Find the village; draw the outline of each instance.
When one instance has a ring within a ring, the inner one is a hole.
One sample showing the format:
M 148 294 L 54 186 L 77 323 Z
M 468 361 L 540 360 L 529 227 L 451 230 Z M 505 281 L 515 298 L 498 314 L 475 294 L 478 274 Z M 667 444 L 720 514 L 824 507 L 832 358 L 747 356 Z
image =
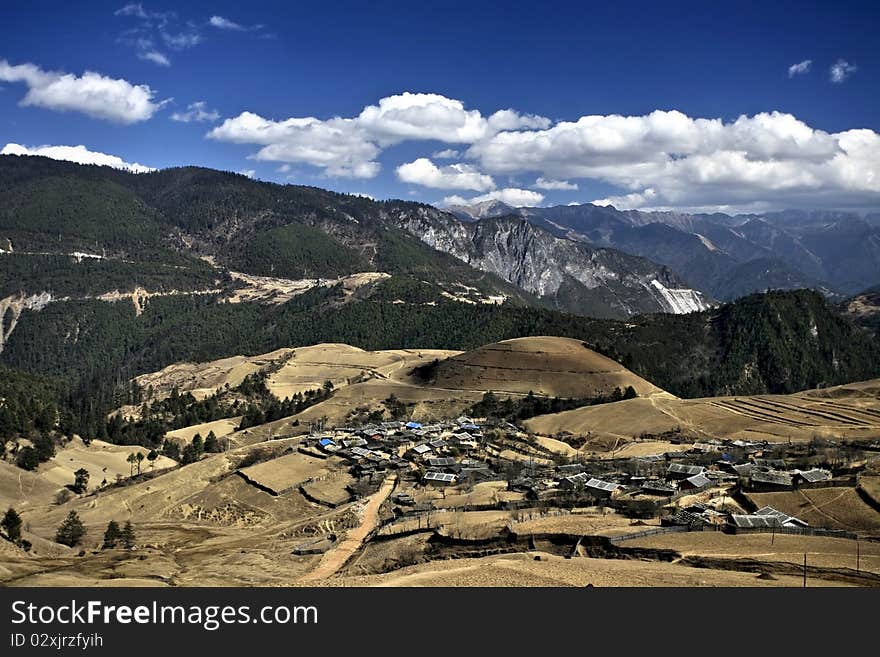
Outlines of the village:
M 755 503 L 763 494 L 834 488 L 857 490 L 861 471 L 880 454 L 880 444 L 847 444 L 817 439 L 808 444 L 715 439 L 695 443 L 683 437 L 665 436 L 671 449 L 658 453 L 627 457 L 578 450 L 577 456 L 564 456 L 553 449 L 558 440 L 536 438 L 509 422 L 461 417 L 451 421 L 424 424 L 414 421 L 395 421 L 312 432 L 297 449 L 312 456 L 344 458 L 362 493 L 374 490 L 387 475 L 394 474 L 397 484 L 388 504 L 391 516 L 386 519 L 386 534 L 393 535 L 393 525 L 418 519 L 418 527 L 429 527 L 431 515 L 454 509 L 456 513 L 502 510 L 517 518 L 517 510 L 526 510 L 527 516 L 583 513 L 597 510 L 634 525 L 633 534 L 660 531 L 720 531 L 733 534 L 767 532 L 857 539 L 857 534 L 830 523 L 813 523 L 767 504 Z M 877 504 L 868 496 L 864 496 L 868 504 Z M 656 443 L 646 436 L 645 445 Z M 492 496 L 478 493 L 491 490 Z

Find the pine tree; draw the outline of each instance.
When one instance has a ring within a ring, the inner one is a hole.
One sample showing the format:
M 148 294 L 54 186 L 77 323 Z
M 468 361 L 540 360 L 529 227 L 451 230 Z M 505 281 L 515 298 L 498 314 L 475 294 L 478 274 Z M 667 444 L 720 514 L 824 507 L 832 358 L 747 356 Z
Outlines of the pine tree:
M 130 520 L 125 522 L 125 524 L 120 534 L 120 540 L 124 549 L 129 549 L 133 548 L 136 540 L 133 528 Z
M 40 462 L 38 454 L 36 450 L 28 445 L 19 450 L 16 459 L 16 465 L 20 468 L 31 471 L 36 469 Z
M 115 520 L 111 520 L 108 525 L 104 535 L 102 549 L 115 548 L 121 537 L 121 531 L 118 524 Z
M 216 453 L 221 451 L 219 443 L 213 431 L 210 431 L 205 439 L 204 448 L 205 451 L 211 453 Z
M 204 445 L 203 440 L 200 434 L 196 433 L 192 440 L 192 445 L 194 452 L 196 456 L 196 461 L 203 454 L 204 450 Z
M 7 537 L 10 541 L 17 542 L 21 539 L 21 531 L 22 521 L 20 516 L 11 506 L 7 511 L 2 521 L 0 521 L 0 525 L 6 533 Z
M 166 439 L 163 444 L 162 451 L 164 455 L 176 461 L 180 460 L 180 449 L 179 444 L 175 441 Z
M 199 454 L 194 445 L 191 443 L 185 446 L 181 453 L 180 458 L 180 464 L 185 465 L 195 462 L 199 460 Z
M 74 492 L 81 494 L 86 491 L 86 489 L 89 479 L 89 472 L 84 468 L 80 468 L 75 473 L 75 481 L 73 487 Z
M 58 528 L 55 538 L 56 542 L 72 547 L 79 543 L 84 535 L 86 534 L 86 530 L 76 511 L 71 510 L 66 518 Z

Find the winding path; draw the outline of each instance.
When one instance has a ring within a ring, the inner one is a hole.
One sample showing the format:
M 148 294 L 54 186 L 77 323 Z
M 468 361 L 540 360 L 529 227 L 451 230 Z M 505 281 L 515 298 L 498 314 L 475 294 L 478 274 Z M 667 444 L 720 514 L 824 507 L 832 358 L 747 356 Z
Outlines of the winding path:
M 379 509 L 395 487 L 397 479 L 397 474 L 389 474 L 382 483 L 378 491 L 371 496 L 364 509 L 362 521 L 360 525 L 348 533 L 345 539 L 323 555 L 316 568 L 302 577 L 300 581 L 311 581 L 325 579 L 337 573 L 361 547 L 367 538 L 379 524 Z

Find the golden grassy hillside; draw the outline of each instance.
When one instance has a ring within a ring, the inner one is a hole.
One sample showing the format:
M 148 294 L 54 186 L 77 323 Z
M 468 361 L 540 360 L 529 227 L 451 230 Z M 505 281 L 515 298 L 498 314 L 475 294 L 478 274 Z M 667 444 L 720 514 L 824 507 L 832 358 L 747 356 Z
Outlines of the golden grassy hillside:
M 578 340 L 556 337 L 536 336 L 498 342 L 449 358 L 439 364 L 434 385 L 442 388 L 504 392 L 524 394 L 530 391 L 541 395 L 565 397 L 592 397 L 610 393 L 617 387 L 624 389 L 631 385 L 641 396 L 657 393 L 660 389 L 628 370 L 618 363 L 587 348 Z

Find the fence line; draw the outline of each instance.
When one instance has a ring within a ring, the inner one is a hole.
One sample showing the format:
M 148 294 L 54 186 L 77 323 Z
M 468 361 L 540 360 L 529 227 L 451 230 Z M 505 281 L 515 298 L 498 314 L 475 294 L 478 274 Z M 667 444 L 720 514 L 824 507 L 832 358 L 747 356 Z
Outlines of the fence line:
M 729 525 L 726 531 L 733 534 L 770 533 L 781 534 L 825 537 L 849 539 L 850 540 L 859 540 L 858 534 L 842 530 L 836 530 L 819 528 L 781 527 L 758 527 L 748 528 L 730 527 Z
M 614 544 L 625 541 L 633 540 L 644 537 L 662 534 L 686 532 L 692 531 L 690 527 L 685 525 L 681 525 L 679 526 L 674 526 L 655 528 L 621 536 L 609 537 L 609 541 Z
M 769 533 L 794 535 L 839 538 L 851 540 L 859 540 L 859 536 L 852 532 L 819 528 L 782 527 L 772 528 L 741 528 L 723 525 L 692 524 L 657 528 L 610 538 L 610 542 L 617 543 L 649 536 L 671 533 L 688 532 L 720 531 L 725 533 L 736 534 Z

